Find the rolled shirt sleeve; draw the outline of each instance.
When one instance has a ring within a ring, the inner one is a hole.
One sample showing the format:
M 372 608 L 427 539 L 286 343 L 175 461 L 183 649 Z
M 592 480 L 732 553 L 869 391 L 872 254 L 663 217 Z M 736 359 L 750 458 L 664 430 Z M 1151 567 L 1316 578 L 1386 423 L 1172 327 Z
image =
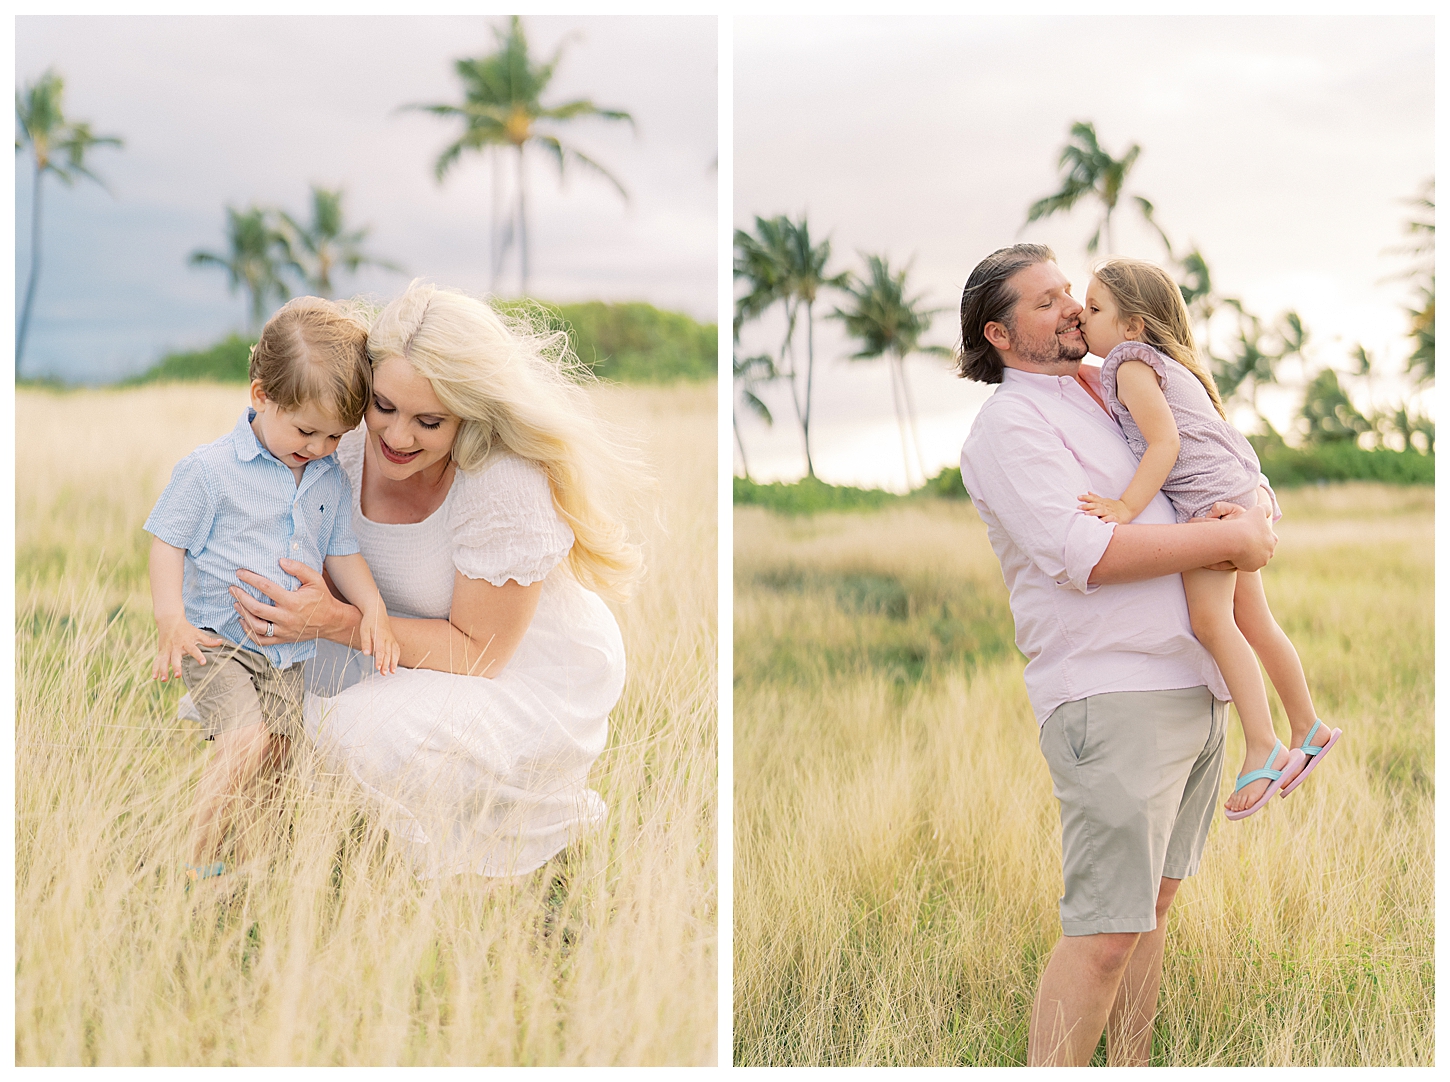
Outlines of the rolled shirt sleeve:
M 963 451 L 963 477 L 970 477 L 970 495 L 989 509 L 1017 547 L 1045 575 L 1062 587 L 1088 594 L 1098 588 L 1087 580 L 1106 550 L 1116 526 L 1081 511 L 1078 497 L 1091 490 L 1090 480 L 1078 460 L 1040 416 L 1020 417 L 1018 403 L 1004 401 L 991 440 L 968 444 Z
M 202 551 L 210 535 L 216 512 L 216 506 L 200 455 L 193 453 L 177 463 L 169 481 L 142 527 L 168 545 L 187 551 L 194 557 Z

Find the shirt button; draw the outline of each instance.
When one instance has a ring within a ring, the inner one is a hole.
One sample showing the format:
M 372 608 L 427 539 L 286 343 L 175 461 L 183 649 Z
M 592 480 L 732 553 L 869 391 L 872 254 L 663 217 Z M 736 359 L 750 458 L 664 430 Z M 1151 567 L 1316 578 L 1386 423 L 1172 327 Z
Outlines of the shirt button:
M 299 544 L 294 542 L 291 547 L 293 551 L 299 550 Z

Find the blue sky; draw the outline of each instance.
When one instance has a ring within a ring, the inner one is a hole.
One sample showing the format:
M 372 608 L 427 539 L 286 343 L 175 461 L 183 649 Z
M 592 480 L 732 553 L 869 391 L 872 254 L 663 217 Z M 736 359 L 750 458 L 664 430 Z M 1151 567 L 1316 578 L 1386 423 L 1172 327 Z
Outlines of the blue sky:
M 941 311 L 926 341 L 952 346 L 962 283 L 982 255 L 1019 239 L 1050 244 L 1081 297 L 1088 277 L 1084 245 L 1095 226 L 1092 206 L 1022 229 L 1027 206 L 1058 187 L 1057 158 L 1073 121 L 1089 120 L 1114 156 L 1136 141 L 1143 149 L 1126 190 L 1150 198 L 1175 245 L 1196 244 L 1207 257 L 1219 289 L 1267 318 L 1294 307 L 1310 328 L 1312 365 L 1344 367 L 1355 342 L 1364 342 L 1378 362 L 1374 385 L 1344 381 L 1362 405 L 1403 395 L 1407 285 L 1394 277 L 1406 264 L 1387 250 L 1402 243 L 1406 203 L 1434 173 L 1434 32 L 1429 15 L 1210 16 L 1122 14 L 1105 7 L 1071 13 L 1008 12 L 964 17 L 838 14 L 828 21 L 803 16 L 735 19 L 735 225 L 750 227 L 754 215 L 808 214 L 813 236 L 833 240 L 833 271 L 862 267 L 858 252 L 887 253 Z M 818 472 L 830 481 L 903 486 L 902 458 L 885 366 L 846 360 L 855 347 L 832 319 L 819 324 L 812 438 Z M 939 360 L 909 360 L 930 471 L 954 462 L 986 388 L 960 381 Z M 766 392 L 778 420 L 773 429 L 742 416 L 752 473 L 771 479 L 804 472 L 799 433 L 782 386 Z M 1163 248 L 1123 202 L 1114 220 L 1120 253 L 1161 259 Z M 1291 387 L 1265 392 L 1261 403 L 1276 425 L 1286 426 L 1298 404 L 1300 371 L 1283 372 Z M 782 327 L 767 320 L 746 329 L 746 352 L 777 347 Z
M 465 160 L 440 187 L 433 179 L 432 165 L 458 124 L 398 106 L 462 98 L 452 60 L 493 50 L 498 17 L 267 17 L 20 16 L 16 21 L 16 82 L 26 84 L 52 65 L 66 77 L 66 113 L 127 141 L 124 149 L 99 148 L 90 159 L 110 192 L 84 181 L 69 190 L 47 177 L 43 206 L 42 273 L 23 371 L 92 383 L 143 370 L 169 349 L 201 346 L 246 323 L 246 296 L 228 293 L 225 271 L 187 266 L 187 255 L 198 248 L 223 250 L 224 206 L 265 202 L 305 215 L 311 183 L 344 188 L 349 221 L 371 226 L 370 250 L 441 283 L 486 293 L 489 171 L 482 160 Z M 547 56 L 572 33 L 546 102 L 582 97 L 632 112 L 638 128 L 588 119 L 572 122 L 565 137 L 620 177 L 632 197 L 627 206 L 606 182 L 576 171 L 561 186 L 556 168 L 540 155 L 530 159 L 531 293 L 550 300 L 642 300 L 713 321 L 716 307 L 716 38 L 714 17 L 537 16 L 524 19 L 535 55 Z M 16 305 L 21 303 L 29 266 L 30 158 L 16 155 Z M 339 290 L 387 295 L 407 282 L 403 276 L 372 270 L 338 282 Z

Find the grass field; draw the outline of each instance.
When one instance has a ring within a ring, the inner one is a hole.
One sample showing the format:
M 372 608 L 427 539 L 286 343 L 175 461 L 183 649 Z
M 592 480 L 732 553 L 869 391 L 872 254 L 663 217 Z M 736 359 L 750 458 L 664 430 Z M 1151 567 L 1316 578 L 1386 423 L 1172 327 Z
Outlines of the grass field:
M 1016 1065 L 1025 1061 L 1028 1012 L 1038 976 L 1058 935 L 1060 826 L 1025 692 L 1001 572 L 976 513 L 964 502 L 928 501 L 876 512 L 787 518 L 756 507 L 737 508 L 735 523 L 734 1063 Z M 1185 882 L 1171 916 L 1153 1059 L 1164 1065 L 1429 1065 L 1433 1063 L 1433 490 L 1354 484 L 1284 492 L 1279 551 L 1264 575 L 1271 606 L 1300 651 L 1320 713 L 1347 732 L 1333 757 L 1294 796 L 1239 824 L 1216 817 L 1200 873 Z M 1227 764 L 1240 762 L 1243 737 L 1232 721 Z
M 567 863 L 509 882 L 468 876 L 421 883 L 394 857 L 350 789 L 310 772 L 305 757 L 275 795 L 261 870 L 240 882 L 212 881 L 185 893 L 181 875 L 190 794 L 209 749 L 195 726 L 174 719 L 181 688 L 148 679 L 154 644 L 142 523 L 178 457 L 230 429 L 245 403 L 245 389 L 198 385 L 65 393 L 17 392 L 17 446 L 39 449 L 17 473 L 16 790 L 16 1063 L 23 1065 L 220 1065 L 711 1064 L 716 1060 L 716 639 L 715 392 L 712 385 L 598 389 L 603 411 L 644 434 L 659 483 L 660 520 L 643 524 L 650 575 L 635 600 L 617 607 L 630 665 L 624 698 L 612 717 L 609 746 L 590 777 L 610 808 L 606 826 L 570 850 Z

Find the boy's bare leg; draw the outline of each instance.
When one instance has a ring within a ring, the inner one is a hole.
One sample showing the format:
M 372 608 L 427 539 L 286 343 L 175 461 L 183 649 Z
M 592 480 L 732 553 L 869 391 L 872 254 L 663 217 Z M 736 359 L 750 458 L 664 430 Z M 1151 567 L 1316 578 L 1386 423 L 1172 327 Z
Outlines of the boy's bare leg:
M 1141 933 L 1102 933 L 1093 935 L 1061 936 L 1041 977 L 1034 1002 L 1029 1030 L 1028 1066 L 1084 1066 L 1089 1063 L 1102 1034 L 1128 963 Z
M 1163 877 L 1156 903 L 1156 926 L 1153 931 L 1142 933 L 1125 969 L 1107 1024 L 1107 1061 L 1110 1066 L 1147 1066 L 1151 1063 L 1153 1026 L 1159 994 L 1167 926 L 1167 914 L 1182 880 Z
M 216 860 L 225 833 L 235 812 L 234 804 L 244 798 L 245 791 L 266 767 L 273 754 L 273 738 L 260 721 L 242 728 L 219 734 L 214 739 L 214 753 L 204 768 L 194 802 L 190 843 L 191 859 L 195 865 Z
M 1234 610 L 1236 623 L 1262 663 L 1279 696 L 1291 726 L 1290 748 L 1300 747 L 1317 718 L 1299 656 L 1291 641 L 1278 625 L 1268 605 L 1260 574 L 1239 572 L 1234 596 Z M 1328 735 L 1322 728 L 1316 742 L 1321 744 Z

